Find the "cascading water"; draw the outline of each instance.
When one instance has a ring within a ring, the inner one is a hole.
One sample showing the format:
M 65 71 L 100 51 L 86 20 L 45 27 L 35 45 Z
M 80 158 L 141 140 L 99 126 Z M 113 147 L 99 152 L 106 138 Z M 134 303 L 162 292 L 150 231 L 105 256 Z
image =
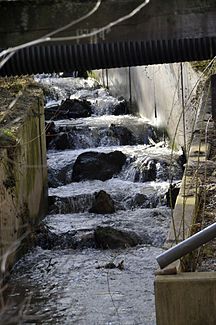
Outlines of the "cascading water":
M 10 290 L 9 297 L 12 303 L 5 318 L 12 313 L 25 324 L 125 324 L 136 324 L 151 325 L 155 324 L 153 281 L 156 264 L 155 257 L 162 252 L 162 247 L 166 237 L 170 219 L 170 210 L 167 206 L 167 193 L 171 176 L 173 183 L 182 177 L 182 168 L 178 153 L 171 155 L 171 151 L 157 135 L 157 131 L 144 120 L 136 116 L 130 115 L 123 99 L 115 99 L 93 79 L 40 77 L 39 81 L 47 91 L 46 102 L 46 116 L 54 122 L 47 121 L 48 166 L 49 170 L 49 213 L 43 221 L 42 229 L 38 234 L 36 247 L 18 262 L 9 283 Z M 84 104 L 88 116 L 74 118 L 68 106 Z M 67 99 L 67 105 L 60 102 Z M 123 161 L 118 167 L 119 160 Z

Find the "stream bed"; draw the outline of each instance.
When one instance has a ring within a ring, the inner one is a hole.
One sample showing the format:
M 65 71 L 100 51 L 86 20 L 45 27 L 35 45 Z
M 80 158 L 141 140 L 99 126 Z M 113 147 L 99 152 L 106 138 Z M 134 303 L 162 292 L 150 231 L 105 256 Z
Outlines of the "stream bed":
M 114 98 L 93 79 L 46 77 L 37 79 L 45 89 L 46 97 L 46 118 L 49 194 L 49 210 L 37 235 L 36 246 L 23 257 L 15 266 L 9 282 L 7 310 L 0 324 L 30 324 L 127 325 L 137 324 L 148 325 L 155 325 L 154 289 L 153 285 L 156 266 L 156 258 L 163 250 L 163 245 L 167 235 L 171 215 L 168 192 L 171 178 L 173 185 L 180 180 L 183 172 L 182 167 L 181 152 L 172 153 L 161 133 L 147 121 L 137 116 L 131 115 L 124 98 Z M 79 112 L 84 112 L 81 117 L 74 108 L 77 104 Z

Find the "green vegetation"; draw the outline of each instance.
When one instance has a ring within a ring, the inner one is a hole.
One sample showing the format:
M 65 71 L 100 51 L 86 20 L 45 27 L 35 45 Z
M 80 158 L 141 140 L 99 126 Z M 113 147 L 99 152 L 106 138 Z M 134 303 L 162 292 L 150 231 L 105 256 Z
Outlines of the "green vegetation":
M 15 135 L 12 129 L 11 129 L 4 128 L 0 130 L 0 147 L 4 147 L 13 146 L 17 144 L 17 140 Z
M 99 78 L 95 72 L 91 70 L 89 71 L 87 71 L 87 76 L 90 78 L 94 79 L 99 82 Z
M 194 70 L 198 72 L 206 74 L 207 77 L 209 74 L 209 69 L 207 69 L 206 73 L 205 71 L 206 67 L 211 63 L 211 60 L 204 60 L 200 61 L 194 61 L 190 62 L 191 65 Z M 213 69 L 212 70 L 212 74 L 216 73 L 216 66 L 214 61 L 213 61 L 209 68 Z
M 0 88 L 7 90 L 10 90 L 13 94 L 13 92 L 16 93 L 24 89 L 28 86 L 33 84 L 34 82 L 32 78 L 28 76 L 24 76 L 26 77 L 9 77 L 5 78 L 1 77 L 0 80 Z
M 15 139 L 15 136 L 12 129 L 3 129 L 1 132 L 7 137 L 13 139 Z

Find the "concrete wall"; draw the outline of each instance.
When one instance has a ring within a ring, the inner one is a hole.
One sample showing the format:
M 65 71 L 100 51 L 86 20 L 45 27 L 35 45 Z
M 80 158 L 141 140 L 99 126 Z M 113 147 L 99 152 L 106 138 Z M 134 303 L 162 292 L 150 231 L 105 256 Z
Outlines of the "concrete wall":
M 155 297 L 157 325 L 201 325 L 205 324 L 212 325 L 216 324 L 216 272 L 188 272 L 196 269 L 197 257 L 193 252 L 189 255 L 184 256 L 179 260 L 174 262 L 162 270 L 158 271 L 155 280 Z M 206 184 L 213 182 L 210 169 L 211 164 L 211 160 L 208 160 L 212 143 L 215 135 L 215 125 L 213 121 L 209 121 L 211 114 L 211 103 L 208 92 L 209 91 L 205 91 L 205 95 L 199 114 L 194 132 L 194 138 L 191 146 L 187 165 L 184 174 L 181 187 L 173 213 L 173 217 L 165 246 L 169 248 L 191 235 L 194 231 L 194 226 L 202 217 L 202 192 Z M 208 124 L 208 138 L 206 138 L 206 130 Z M 174 269 L 176 274 L 168 275 Z
M 172 216 L 172 220 L 165 247 L 169 248 L 192 234 L 193 226 L 197 221 L 197 217 L 200 210 L 200 200 L 201 190 L 206 182 L 205 169 L 208 176 L 208 164 L 206 164 L 210 150 L 210 145 L 215 128 L 214 123 L 208 121 L 212 112 L 208 90 L 208 82 L 204 90 L 195 87 L 192 98 L 190 94 L 199 77 L 188 63 L 183 63 L 183 89 L 186 106 L 185 116 L 187 131 L 187 143 L 190 137 L 193 133 L 193 140 L 188 151 L 188 163 L 185 169 L 181 187 Z M 182 96 L 181 67 L 180 63 L 170 65 L 143 67 L 111 70 L 98 74 L 105 85 L 110 87 L 111 92 L 125 96 L 137 105 L 138 111 L 142 116 L 147 118 L 153 123 L 167 128 L 172 138 L 177 127 L 176 141 L 178 145 L 184 145 L 183 136 L 183 124 L 182 117 L 178 128 L 178 122 L 182 109 Z M 191 257 L 187 255 L 179 260 L 174 262 L 162 270 L 156 271 L 155 286 L 155 300 L 157 325 L 211 325 L 216 324 L 216 272 L 188 272 L 194 266 Z M 205 134 L 208 122 L 208 141 Z M 155 107 L 157 111 L 157 119 L 155 115 Z
M 112 42 L 128 40 L 160 40 L 207 37 L 215 36 L 216 29 L 215 25 L 216 13 L 216 9 L 215 0 L 169 0 L 163 1 L 159 0 L 149 1 L 149 4 L 133 17 L 97 35 L 80 41 L 85 43 L 94 42 Z M 13 46 L 37 39 L 58 28 L 64 26 L 89 12 L 94 6 L 97 1 L 89 0 L 34 0 L 28 1 L 18 0 L 14 1 L 0 0 L 0 48 L 5 48 Z M 84 33 L 89 33 L 102 26 L 106 26 L 108 23 L 128 14 L 138 6 L 143 3 L 143 0 L 103 0 L 98 10 L 90 17 L 58 34 L 58 36 L 80 35 Z
M 151 123 L 160 127 L 166 128 L 172 139 L 175 138 L 176 145 L 184 146 L 183 118 L 182 102 L 184 102 L 185 108 L 185 117 L 186 123 L 187 141 L 189 141 L 191 135 L 190 131 L 196 117 L 199 107 L 196 95 L 196 87 L 194 88 L 199 77 L 198 73 L 194 71 L 189 63 L 176 63 L 174 64 L 169 64 L 146 66 L 104 70 L 99 70 L 96 72 L 99 76 L 100 80 L 105 84 L 114 95 L 121 95 L 132 102 L 133 106 L 135 105 L 137 110 L 142 117 L 149 119 Z M 184 101 L 182 101 L 182 88 L 183 94 Z
M 201 273 L 197 272 L 198 273 L 182 273 L 174 275 L 159 276 L 155 284 L 155 292 L 157 304 L 156 303 L 157 325 L 216 325 L 216 272 L 209 273 L 205 272 Z
M 15 106 L 14 118 L 8 125 L 1 125 L 0 148 L 0 238 L 1 274 L 8 270 L 13 264 L 21 253 L 22 242 L 19 239 L 24 239 L 33 226 L 45 212 L 47 199 L 47 179 L 46 156 L 46 149 L 44 129 L 44 125 L 43 96 L 41 91 L 35 87 L 31 87 L 29 91 L 25 91 L 20 101 L 17 101 L 17 109 Z M 7 120 L 7 112 L 3 112 L 5 115 L 5 120 L 1 120 L 2 124 Z M 4 103 L 4 98 L 2 98 L 0 93 L 1 103 Z

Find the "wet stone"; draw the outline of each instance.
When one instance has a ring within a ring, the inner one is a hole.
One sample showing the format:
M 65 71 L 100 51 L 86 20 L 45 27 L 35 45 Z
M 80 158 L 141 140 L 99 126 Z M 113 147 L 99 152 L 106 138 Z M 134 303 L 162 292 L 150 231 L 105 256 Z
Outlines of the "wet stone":
M 95 199 L 93 203 L 91 208 L 89 210 L 90 213 L 103 214 L 111 214 L 115 212 L 115 209 L 114 202 L 109 194 L 102 190 L 101 191 L 95 194 Z
M 68 164 L 63 167 L 59 169 L 49 168 L 48 173 L 48 186 L 51 187 L 58 187 L 63 185 L 68 184 L 71 182 L 71 178 L 72 168 L 71 164 Z
M 69 197 L 49 196 L 48 202 L 49 204 L 49 213 L 53 213 L 57 214 L 62 213 L 66 214 L 71 213 L 78 213 L 82 212 L 87 211 L 92 207 L 92 203 L 94 202 L 94 195 L 90 193 L 88 193 L 84 195 L 80 195 Z M 105 202 L 104 205 L 104 209 L 107 208 L 107 210 L 110 209 L 109 202 Z M 110 213 L 112 212 L 108 212 L 106 213 Z M 101 209 L 103 208 L 102 206 Z M 98 210 L 100 209 L 99 207 Z
M 130 130 L 123 126 L 115 125 L 116 124 L 111 124 L 109 129 L 112 136 L 117 138 L 118 140 L 119 138 L 120 145 L 132 145 L 136 144 L 136 138 L 135 138 Z
M 122 115 L 129 114 L 129 111 L 127 103 L 124 99 L 123 101 L 121 101 L 116 105 L 114 107 L 112 114 L 117 116 L 118 115 Z
M 65 232 L 57 233 L 53 231 L 42 222 L 38 227 L 33 235 L 35 237 L 34 244 L 39 247 L 45 250 L 59 250 L 74 249 L 95 248 L 96 246 L 94 232 L 92 229 L 83 231 L 70 230 Z
M 180 190 L 180 185 L 182 184 L 178 183 L 176 184 L 170 184 L 170 186 L 168 192 L 167 191 L 166 196 L 167 206 L 168 206 L 172 208 L 176 207 L 175 206 L 176 200 Z
M 157 173 L 156 164 L 155 160 L 149 160 L 147 159 L 140 167 L 136 172 L 135 178 L 135 182 L 142 182 L 155 181 L 157 177 Z
M 84 180 L 93 180 L 95 179 L 104 181 L 111 178 L 116 174 L 120 172 L 126 160 L 126 156 L 120 151 L 115 151 L 107 154 L 98 152 L 85 152 L 78 156 L 73 167 L 72 181 L 77 182 Z
M 129 197 L 127 200 L 127 204 L 132 208 L 149 208 L 157 205 L 155 204 L 159 202 L 153 202 L 153 200 L 152 198 L 150 203 L 150 201 L 146 195 L 141 193 L 136 193 L 134 197 Z
M 48 149 L 49 147 L 49 145 L 52 140 L 53 142 L 53 139 L 55 139 L 57 132 L 56 127 L 54 122 L 45 122 L 46 136 L 46 144 Z
M 45 225 L 41 224 L 40 224 L 36 230 L 34 234 L 35 238 L 35 244 L 43 249 L 49 249 L 47 250 L 56 249 L 61 249 L 76 248 L 75 237 L 76 231 L 69 231 L 60 235 L 53 232 L 47 227 Z
M 72 146 L 72 140 L 69 134 L 65 133 L 59 133 L 55 138 L 50 144 L 50 146 L 52 149 L 61 150 L 70 149 Z
M 46 107 L 45 112 L 45 119 L 48 120 L 53 120 L 68 119 L 72 118 L 74 119 L 87 117 L 91 116 L 92 112 L 91 105 L 89 101 L 83 100 L 71 99 L 67 99 L 61 103 L 61 105 L 52 106 Z
M 94 233 L 95 239 L 96 244 L 98 248 L 106 249 L 110 249 L 123 248 L 132 247 L 142 243 L 141 238 L 140 240 L 139 236 L 132 232 L 119 230 L 115 229 L 111 227 L 99 227 L 101 226 L 97 227 Z
M 92 231 L 87 231 L 85 232 L 78 232 L 74 237 L 76 248 L 77 249 L 94 248 L 96 248 L 96 245 L 94 236 L 94 232 Z

